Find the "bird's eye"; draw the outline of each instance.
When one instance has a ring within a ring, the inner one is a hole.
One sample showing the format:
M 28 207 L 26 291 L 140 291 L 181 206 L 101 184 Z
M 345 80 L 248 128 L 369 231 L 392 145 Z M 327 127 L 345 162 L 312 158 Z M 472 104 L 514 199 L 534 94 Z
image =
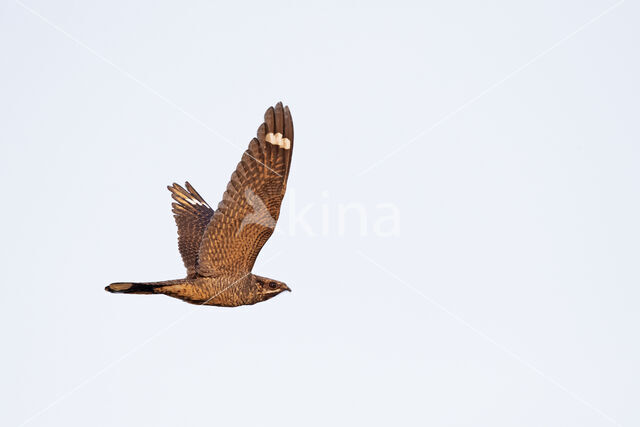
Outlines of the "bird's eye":
M 275 289 L 277 288 L 277 284 L 275 282 L 271 282 L 270 281 L 269 286 L 271 289 Z

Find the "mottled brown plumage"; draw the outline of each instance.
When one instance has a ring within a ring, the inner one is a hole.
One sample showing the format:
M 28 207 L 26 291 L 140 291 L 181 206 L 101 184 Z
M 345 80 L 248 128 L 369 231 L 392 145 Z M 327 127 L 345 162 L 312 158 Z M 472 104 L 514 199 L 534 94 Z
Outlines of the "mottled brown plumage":
M 148 283 L 114 283 L 106 287 L 107 291 L 115 293 L 164 294 L 192 303 L 221 306 L 239 306 L 264 301 L 286 290 L 291 290 L 282 282 L 252 274 L 251 270 L 261 249 L 273 232 L 285 192 L 290 168 L 293 145 L 293 125 L 290 110 L 279 103 L 265 112 L 264 123 L 258 128 L 257 137 L 252 140 L 233 173 L 222 199 L 215 212 L 188 182 L 183 187 L 175 183 L 167 188 L 172 192 L 172 210 L 178 229 L 178 247 L 188 274 L 185 279 Z

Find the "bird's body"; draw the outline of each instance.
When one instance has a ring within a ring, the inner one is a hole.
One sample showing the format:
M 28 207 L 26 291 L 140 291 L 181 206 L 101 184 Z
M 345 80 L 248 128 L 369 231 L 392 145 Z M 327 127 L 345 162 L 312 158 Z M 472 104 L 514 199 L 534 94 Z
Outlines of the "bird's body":
M 162 294 L 183 300 L 192 304 L 231 307 L 243 305 L 252 305 L 270 298 L 279 293 L 283 290 L 278 286 L 271 292 L 263 292 L 260 288 L 259 280 L 267 281 L 267 289 L 269 286 L 268 282 L 281 283 L 276 281 L 251 274 L 241 276 L 225 275 L 218 277 L 200 277 L 192 279 L 181 279 L 150 283 L 112 283 L 107 290 L 116 293 Z
M 187 181 L 185 188 L 177 184 L 168 187 L 174 200 L 172 207 L 178 230 L 180 251 L 188 276 L 184 279 L 145 283 L 114 283 L 106 287 L 107 291 L 114 293 L 163 294 L 195 304 L 233 307 L 261 302 L 289 289 L 283 282 L 252 274 L 251 270 L 260 250 L 272 233 L 279 215 L 281 203 L 285 193 L 293 146 L 293 126 L 289 109 L 280 103 L 266 111 L 264 123 L 258 128 L 257 137 L 252 140 L 233 174 L 217 210 L 213 210 Z

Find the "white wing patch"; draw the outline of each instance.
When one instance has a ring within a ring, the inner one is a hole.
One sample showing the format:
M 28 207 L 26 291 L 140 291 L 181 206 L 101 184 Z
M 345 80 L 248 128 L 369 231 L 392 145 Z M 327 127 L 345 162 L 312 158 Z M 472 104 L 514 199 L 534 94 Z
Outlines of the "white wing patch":
M 195 199 L 191 198 L 185 198 L 186 201 L 193 205 L 197 205 L 204 206 L 210 208 L 210 207 L 207 203 L 203 203 Z
M 285 149 L 290 149 L 291 145 L 290 140 L 287 138 L 283 138 L 282 134 L 280 133 L 274 133 L 270 132 L 265 135 L 265 140 L 270 143 L 274 145 L 277 145 Z

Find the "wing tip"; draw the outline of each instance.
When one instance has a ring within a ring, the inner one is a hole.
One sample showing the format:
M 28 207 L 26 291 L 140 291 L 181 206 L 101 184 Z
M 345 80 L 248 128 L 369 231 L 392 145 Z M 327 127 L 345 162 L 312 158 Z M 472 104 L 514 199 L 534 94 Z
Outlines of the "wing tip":
M 288 106 L 279 101 L 273 106 L 268 107 L 264 115 L 264 123 L 260 125 L 257 132 L 258 140 L 261 142 L 266 141 L 274 144 L 275 139 L 279 142 L 274 145 L 279 145 L 286 149 L 290 149 L 293 143 L 293 123 L 291 113 Z M 283 140 L 287 140 L 284 144 L 280 144 L 280 139 L 277 135 L 279 133 Z
M 171 197 L 183 208 L 192 208 L 196 207 L 196 205 L 205 207 L 211 209 L 207 202 L 199 194 L 191 184 L 187 180 L 185 183 L 186 189 L 178 184 L 174 182 L 171 186 L 166 186 L 171 193 Z

